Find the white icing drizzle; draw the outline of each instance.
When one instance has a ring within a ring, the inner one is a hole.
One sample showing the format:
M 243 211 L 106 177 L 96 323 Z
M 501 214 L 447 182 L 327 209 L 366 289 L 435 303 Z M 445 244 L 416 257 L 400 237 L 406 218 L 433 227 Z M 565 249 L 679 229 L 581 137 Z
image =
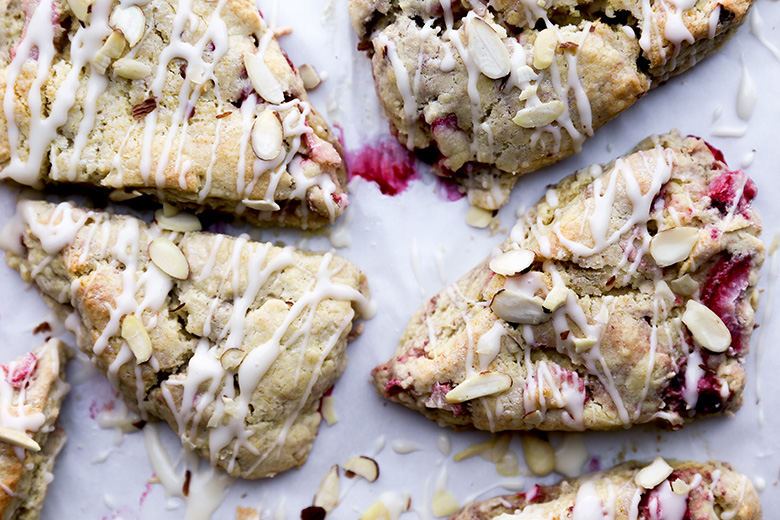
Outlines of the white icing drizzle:
M 763 33 L 763 28 L 764 22 L 757 8 L 753 6 L 749 14 L 749 17 L 751 32 L 758 40 L 761 44 L 765 46 L 775 58 L 776 60 L 780 61 L 780 50 L 767 39 Z
M 411 150 L 414 146 L 414 130 L 417 126 L 414 124 L 417 111 L 417 106 L 408 71 L 403 62 L 398 55 L 396 48 L 395 43 L 389 40 L 384 34 L 380 34 L 376 39 L 387 51 L 387 55 L 390 61 L 396 80 L 396 85 L 401 96 L 406 120 L 406 127 L 409 131 L 407 137 L 406 146 Z
M 742 506 L 744 500 L 745 492 L 747 488 L 748 480 L 747 476 L 742 475 L 742 483 L 740 495 L 738 502 L 734 509 L 729 511 L 723 511 L 720 516 L 721 520 L 731 520 L 735 518 Z M 713 482 L 712 489 L 715 485 Z
M 604 505 L 601 497 L 592 481 L 586 481 L 581 484 L 578 490 L 575 500 L 574 507 L 572 511 L 572 520 L 602 520 L 605 518 L 604 509 Z
M 740 119 L 747 121 L 751 118 L 754 112 L 758 96 L 756 86 L 748 70 L 743 55 L 742 62 L 742 77 L 739 88 L 737 100 L 737 113 Z

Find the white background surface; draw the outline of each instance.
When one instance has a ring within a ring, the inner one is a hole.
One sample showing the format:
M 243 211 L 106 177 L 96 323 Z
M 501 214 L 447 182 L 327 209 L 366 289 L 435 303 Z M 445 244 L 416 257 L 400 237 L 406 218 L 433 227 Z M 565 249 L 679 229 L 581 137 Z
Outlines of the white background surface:
M 355 519 L 385 491 L 411 493 L 414 510 L 401 518 L 430 518 L 431 481 L 446 467 L 447 486 L 461 501 L 502 480 L 494 466 L 478 457 L 454 464 L 451 455 L 474 443 L 491 438 L 485 433 L 453 433 L 408 410 L 379 398 L 369 381 L 371 367 L 390 358 L 411 314 L 429 297 L 467 271 L 506 237 L 466 226 L 467 201 L 448 202 L 436 193 L 436 182 L 426 166 L 419 165 L 420 177 L 401 196 L 383 196 L 374 184 L 360 180 L 353 181 L 348 221 L 352 245 L 337 251 L 366 271 L 378 309 L 377 317 L 365 324 L 365 334 L 349 346 L 350 363 L 333 391 L 339 422 L 330 428 L 323 423 L 308 462 L 302 467 L 267 481 L 236 481 L 213 518 L 233 519 L 237 505 L 263 510 L 263 518 L 299 519 L 301 509 L 308 506 L 328 468 L 358 454 L 373 455 L 378 438 L 385 437 L 387 445 L 376 457 L 382 474 L 374 484 L 342 478 L 342 489 L 352 486 L 329 519 Z M 676 127 L 684 134 L 697 134 L 722 150 L 733 169 L 755 149 L 755 159 L 747 171 L 760 187 L 756 205 L 762 217 L 767 245 L 780 232 L 779 169 L 780 163 L 780 61 L 760 44 L 746 23 L 722 52 L 651 93 L 587 141 L 583 153 L 520 180 L 509 203 L 500 211 L 501 226 L 508 230 L 515 221 L 514 212 L 543 196 L 545 186 L 592 162 L 605 162 L 627 151 L 646 136 Z M 770 304 L 780 313 L 771 285 L 769 257 L 759 287 L 764 289 L 750 355 L 746 359 L 748 382 L 743 409 L 733 418 L 706 419 L 674 432 L 645 427 L 628 431 L 583 434 L 591 455 L 606 467 L 624 458 L 650 459 L 657 455 L 698 460 L 727 460 L 754 480 L 767 482 L 761 497 L 769 519 L 780 509 L 780 445 L 776 370 L 780 365 L 780 352 L 775 344 L 780 334 L 780 320 L 773 319 Z M 57 463 L 43 519 L 184 519 L 186 506 L 178 499 L 169 499 L 160 485 L 147 484 L 152 472 L 141 432 L 118 437 L 113 430 L 100 428 L 94 416 L 117 401 L 103 376 L 81 377 L 84 367 L 73 362 L 70 372 L 73 387 L 60 418 L 70 438 Z M 346 0 L 259 0 L 266 19 L 272 22 L 277 9 L 277 26 L 292 25 L 295 32 L 280 39 L 295 64 L 311 63 L 329 77 L 311 97 L 329 121 L 342 127 L 348 152 L 389 139 L 389 132 L 374 95 L 368 58 L 355 50 L 357 41 L 347 17 Z M 0 340 L 2 361 L 10 360 L 43 342 L 30 331 L 50 313 L 34 290 L 24 287 L 15 271 L 0 265 Z M 744 64 L 758 91 L 758 106 L 749 124 L 737 119 L 736 105 Z M 764 36 L 780 48 L 780 4 L 775 0 L 756 0 L 755 11 L 764 21 Z M 0 185 L 0 225 L 14 212 L 15 191 Z M 299 243 L 296 233 L 267 230 L 253 234 L 264 239 Z M 171 456 L 178 460 L 182 450 L 177 438 L 164 426 L 160 428 Z M 744 127 L 748 130 L 743 138 L 713 137 L 714 127 Z M 424 450 L 400 456 L 390 448 L 393 441 L 411 441 Z M 437 449 L 437 438 L 446 431 L 454 447 L 448 459 Z M 333 246 L 321 235 L 307 241 L 310 248 L 324 250 Z M 205 518 L 203 507 L 190 507 L 187 518 Z M 481 500 L 505 492 L 495 489 L 479 496 Z M 521 455 L 519 439 L 514 439 L 511 447 Z M 524 489 L 537 480 L 526 475 Z M 550 476 L 541 482 L 550 483 L 560 477 Z M 419 262 L 419 280 L 412 269 Z

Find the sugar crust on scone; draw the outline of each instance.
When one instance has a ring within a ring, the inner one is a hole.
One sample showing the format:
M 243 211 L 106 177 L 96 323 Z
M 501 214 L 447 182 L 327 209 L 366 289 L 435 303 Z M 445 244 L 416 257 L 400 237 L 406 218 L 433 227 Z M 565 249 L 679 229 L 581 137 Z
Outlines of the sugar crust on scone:
M 334 220 L 347 208 L 346 178 L 341 146 L 323 119 L 310 105 L 303 83 L 251 0 L 157 0 L 121 7 L 114 0 L 11 0 L 0 7 L 0 100 L 0 177 L 37 187 L 47 183 L 88 184 L 112 190 L 117 201 L 142 194 L 154 196 L 175 205 L 200 210 L 217 210 L 238 215 L 257 225 L 280 224 L 314 229 Z M 80 20 L 72 9 L 82 4 L 90 12 Z M 102 60 L 97 56 L 104 56 L 115 40 L 121 49 Z M 254 82 L 248 75 L 246 61 L 254 61 Z M 121 36 L 135 27 L 138 35 Z
M 492 211 L 503 206 L 518 177 L 580 151 L 583 142 L 600 127 L 637 101 L 652 87 L 684 71 L 719 48 L 745 19 L 751 0 L 720 2 L 701 0 L 684 5 L 666 0 L 592 2 L 567 0 L 538 0 L 471 2 L 453 0 L 350 0 L 350 13 L 363 48 L 371 54 L 377 93 L 394 130 L 402 143 L 431 157 L 435 173 L 456 179 L 472 204 Z
M 730 171 L 718 152 L 699 139 L 673 133 L 647 140 L 634 152 L 604 167 L 596 165 L 579 171 L 548 191 L 546 197 L 519 219 L 508 240 L 472 271 L 437 295 L 413 316 L 392 359 L 372 371 L 376 388 L 381 395 L 416 410 L 443 425 L 470 426 L 489 431 L 538 429 L 545 430 L 609 429 L 656 421 L 676 428 L 694 416 L 734 412 L 741 404 L 745 380 L 743 360 L 748 348 L 758 301 L 757 281 L 766 250 L 758 238 L 761 221 L 751 205 L 757 188 L 743 171 Z M 669 237 L 668 230 L 685 228 L 696 237 L 678 262 L 659 268 L 652 245 L 660 236 Z M 518 275 L 495 274 L 492 261 L 510 251 L 528 251 L 534 262 Z M 701 336 L 700 331 L 716 334 L 719 344 Z M 713 327 L 700 329 L 708 319 Z
M 671 520 L 725 518 L 736 520 L 757 520 L 762 517 L 761 504 L 750 478 L 735 471 L 727 464 L 719 462 L 706 463 L 671 461 L 662 461 L 670 467 L 671 473 L 654 487 L 646 489 L 636 483 L 638 473 L 649 465 L 636 462 L 627 462 L 605 471 L 562 482 L 553 486 L 533 486 L 528 492 L 498 497 L 465 506 L 460 512 L 452 516 L 450 520 L 527 520 L 563 518 L 595 518 L 594 514 L 601 515 L 603 511 L 611 511 L 610 518 L 617 520 L 661 518 Z
M 19 270 L 24 279 L 33 283 L 76 335 L 79 346 L 109 378 L 130 405 L 144 417 L 164 419 L 180 436 L 185 446 L 233 475 L 248 478 L 264 478 L 304 463 L 320 424 L 319 400 L 341 374 L 346 364 L 346 347 L 354 320 L 371 312 L 365 275 L 353 264 L 333 254 L 310 253 L 228 236 L 201 232 L 171 233 L 132 217 L 78 209 L 66 203 L 58 205 L 26 201 L 19 206 L 24 238 L 8 254 L 9 265 Z M 150 260 L 151 242 L 167 238 L 183 255 L 189 270 L 185 280 L 173 278 L 156 265 L 166 260 Z M 132 347 L 138 336 L 147 338 L 152 350 L 144 361 Z M 127 332 L 128 323 L 140 320 L 142 331 Z

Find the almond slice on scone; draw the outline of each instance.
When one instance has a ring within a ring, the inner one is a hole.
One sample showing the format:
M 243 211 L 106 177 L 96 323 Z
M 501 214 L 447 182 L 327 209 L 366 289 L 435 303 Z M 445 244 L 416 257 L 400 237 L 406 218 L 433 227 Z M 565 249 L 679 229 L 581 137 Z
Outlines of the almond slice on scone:
M 247 478 L 265 477 L 304 464 L 321 420 L 318 408 L 321 397 L 334 383 L 346 365 L 346 348 L 354 320 L 372 313 L 365 276 L 357 267 L 336 255 L 311 253 L 224 235 L 200 232 L 170 232 L 132 217 L 79 209 L 71 205 L 24 201 L 19 208 L 20 229 L 8 255 L 9 264 L 36 287 L 73 330 L 79 346 L 108 377 L 129 404 L 146 419 L 163 419 L 179 434 L 184 445 L 232 475 Z M 149 246 L 162 239 L 166 246 L 158 249 Z
M 11 362 L 0 365 L 0 515 L 4 518 L 38 518 L 44 501 L 56 458 L 65 441 L 65 432 L 56 424 L 62 401 L 70 387 L 65 381 L 65 367 L 70 356 L 66 346 L 56 339 L 49 342 Z
M 676 427 L 696 416 L 735 411 L 741 404 L 745 380 L 743 364 L 754 324 L 758 276 L 766 252 L 759 238 L 760 219 L 751 205 L 757 188 L 743 171 L 730 171 L 719 153 L 700 139 L 672 133 L 646 140 L 633 152 L 605 166 L 594 165 L 566 178 L 520 218 L 507 241 L 479 266 L 436 296 L 413 316 L 393 358 L 373 371 L 376 388 L 383 396 L 419 411 L 439 423 L 454 426 L 471 425 L 484 430 L 573 430 L 621 428 L 640 423 L 661 422 Z M 506 268 L 508 258 L 533 258 L 530 267 Z
M 649 480 L 637 478 L 653 466 L 636 462 L 628 462 L 604 471 L 574 479 L 568 479 L 554 486 L 534 486 L 524 493 L 502 496 L 467 505 L 450 520 L 526 520 L 564 518 L 602 518 L 602 511 L 612 511 L 612 520 L 626 520 L 652 518 L 679 520 L 686 518 L 730 518 L 734 520 L 759 520 L 762 516 L 762 509 L 756 490 L 748 477 L 735 471 L 727 464 L 719 462 L 700 463 L 694 462 L 662 461 L 668 470 L 661 473 L 655 472 Z
M 208 1 L 153 0 L 128 6 L 111 0 L 78 1 L 66 0 L 42 0 L 28 3 L 11 2 L 0 8 L 0 16 L 8 27 L 0 41 L 0 96 L 6 109 L 0 113 L 0 178 L 36 187 L 52 183 L 88 185 L 111 190 L 116 200 L 124 194 L 143 194 L 198 211 L 213 210 L 236 215 L 256 225 L 279 225 L 314 228 L 333 222 L 347 208 L 346 175 L 341 146 L 323 118 L 312 107 L 300 76 L 277 42 L 252 0 Z

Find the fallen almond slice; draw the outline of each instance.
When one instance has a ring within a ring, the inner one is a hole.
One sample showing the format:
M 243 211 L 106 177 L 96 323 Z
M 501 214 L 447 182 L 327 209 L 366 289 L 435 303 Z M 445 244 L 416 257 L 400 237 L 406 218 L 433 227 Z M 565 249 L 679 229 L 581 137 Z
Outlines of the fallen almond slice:
M 299 69 L 299 74 L 304 84 L 304 88 L 308 91 L 312 90 L 318 87 L 322 82 L 321 78 L 314 67 L 308 64 L 303 64 Z
M 691 227 L 678 227 L 660 232 L 654 236 L 650 244 L 650 251 L 651 255 L 659 267 L 666 267 L 677 263 L 687 259 L 699 239 L 699 233 L 698 229 Z
M 507 76 L 511 71 L 511 61 L 509 52 L 498 34 L 490 25 L 480 18 L 473 18 L 468 23 L 466 29 L 468 41 L 468 48 L 474 62 L 482 73 L 490 79 L 498 79 Z
M 25 432 L 3 427 L 0 427 L 0 441 L 19 447 L 23 448 L 30 451 L 37 452 L 41 450 L 40 446 Z
M 553 472 L 556 466 L 556 459 L 555 452 L 551 444 L 546 440 L 530 434 L 528 435 L 523 435 L 521 439 L 523 447 L 524 458 L 531 472 L 538 476 L 545 476 Z
M 490 224 L 493 218 L 492 212 L 475 206 L 470 207 L 466 216 L 466 222 L 469 226 L 481 229 L 487 228 Z
M 532 107 L 528 107 L 520 110 L 512 120 L 517 125 L 521 127 L 530 129 L 545 126 L 552 123 L 563 114 L 565 107 L 561 101 L 556 100 Z
M 284 94 L 279 82 L 273 75 L 262 56 L 252 53 L 244 52 L 244 64 L 251 83 L 256 92 L 266 101 L 273 104 L 280 104 L 284 102 Z
M 93 2 L 86 0 L 68 0 L 67 2 L 73 13 L 81 22 L 86 22 L 89 15 L 89 9 Z
M 106 40 L 101 48 L 97 52 L 93 58 L 92 62 L 95 69 L 101 74 L 105 74 L 107 68 L 115 59 L 119 58 L 124 51 L 126 45 L 126 41 L 121 30 L 114 30 Z
M 202 225 L 197 216 L 185 213 L 179 213 L 172 216 L 166 216 L 163 210 L 157 210 L 155 213 L 155 221 L 160 229 L 184 233 L 186 232 L 199 231 L 202 229 Z
M 439 490 L 434 495 L 432 502 L 432 508 L 433 514 L 437 517 L 442 517 L 452 515 L 460 509 L 460 505 L 454 495 L 449 490 Z
M 359 520 L 386 520 L 390 519 L 390 512 L 382 501 L 378 500 L 361 515 Z
M 246 352 L 244 350 L 237 348 L 232 348 L 225 350 L 220 359 L 221 364 L 224 369 L 229 371 L 236 370 L 241 364 L 246 356 Z
M 133 80 L 140 80 L 150 75 L 152 71 L 150 66 L 137 60 L 130 58 L 121 58 L 113 63 L 112 67 L 117 75 L 123 78 Z
M 472 445 L 459 452 L 454 456 L 453 461 L 458 462 L 467 459 L 493 449 L 497 443 L 498 439 L 492 439 L 492 440 Z
M 314 498 L 313 505 L 324 509 L 329 513 L 335 508 L 338 503 L 339 495 L 339 467 L 334 464 L 329 470 L 325 476 Z
M 178 247 L 170 239 L 163 237 L 159 237 L 151 242 L 149 246 L 149 256 L 153 263 L 162 271 L 173 278 L 184 280 L 188 278 L 189 274 L 189 265 L 187 259 Z
M 487 372 L 473 375 L 467 378 L 461 383 L 451 390 L 445 396 L 445 400 L 449 403 L 459 403 L 478 398 L 503 392 L 512 387 L 512 379 L 509 375 L 498 372 Z
M 379 475 L 379 467 L 375 460 L 364 456 L 359 456 L 348 459 L 342 466 L 348 477 L 350 472 L 370 482 L 376 481 Z
M 551 313 L 563 306 L 568 298 L 569 291 L 565 286 L 559 285 L 555 285 L 551 290 L 546 297 L 542 305 L 545 311 Z
M 531 266 L 535 260 L 536 256 L 534 252 L 526 249 L 521 249 L 517 250 L 511 250 L 498 255 L 491 260 L 489 266 L 493 272 L 506 276 L 513 276 L 526 272 Z
M 138 364 L 146 362 L 151 358 L 152 348 L 151 340 L 141 320 L 133 314 L 124 315 L 121 326 L 121 336 L 127 343 L 136 358 Z
M 637 473 L 634 480 L 637 485 L 645 489 L 649 490 L 654 488 L 666 480 L 673 473 L 673 469 L 662 457 L 657 457 L 652 463 L 641 470 Z
M 141 8 L 136 5 L 132 5 L 128 7 L 117 6 L 112 12 L 109 22 L 112 28 L 120 30 L 130 47 L 135 46 L 141 39 L 145 33 L 146 25 L 145 16 Z
M 729 330 L 717 314 L 704 305 L 694 300 L 688 300 L 685 311 L 682 317 L 682 321 L 690 331 L 695 341 L 700 345 L 711 352 L 720 353 L 724 352 L 731 346 L 731 334 Z
M 543 300 L 537 296 L 531 297 L 506 289 L 502 289 L 494 295 L 490 305 L 491 310 L 500 318 L 510 323 L 529 324 L 539 324 L 549 320 L 552 316 L 543 309 Z
M 278 157 L 282 150 L 283 138 L 283 129 L 279 118 L 275 112 L 270 110 L 266 110 L 256 117 L 253 126 L 251 136 L 251 143 L 253 150 L 258 158 L 268 161 L 272 160 Z
M 322 398 L 322 407 L 321 411 L 322 415 L 328 426 L 331 426 L 339 421 L 335 409 L 335 398 L 332 396 L 326 396 Z
M 548 68 L 553 62 L 555 52 L 558 42 L 558 38 L 556 33 L 553 29 L 547 28 L 539 32 L 534 43 L 534 54 L 533 65 L 536 69 L 541 70 Z
M 499 475 L 505 477 L 515 477 L 520 474 L 519 463 L 519 456 L 513 451 L 508 451 L 496 464 L 496 470 Z

